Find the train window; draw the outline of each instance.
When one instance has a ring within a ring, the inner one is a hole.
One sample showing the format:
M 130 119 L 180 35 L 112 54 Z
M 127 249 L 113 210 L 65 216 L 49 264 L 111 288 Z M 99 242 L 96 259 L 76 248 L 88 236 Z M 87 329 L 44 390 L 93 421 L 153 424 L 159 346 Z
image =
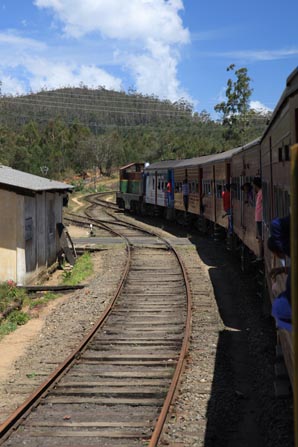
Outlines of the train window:
M 218 198 L 222 198 L 223 186 L 223 182 L 221 181 L 216 181 L 216 197 Z
M 211 181 L 209 180 L 204 180 L 203 183 L 203 191 L 204 195 L 211 195 Z
M 238 177 L 234 177 L 233 179 L 232 177 L 232 182 L 231 186 L 233 198 L 234 198 L 240 201 L 241 193 L 240 182 L 240 178 Z
M 155 180 L 156 179 L 152 178 L 152 189 L 155 189 Z
M 285 149 L 284 147 L 285 153 L 285 161 L 290 161 L 290 150 L 289 145 L 285 145 Z
M 196 192 L 195 183 L 196 182 L 192 182 L 192 193 L 195 193 Z
M 198 193 L 199 191 L 199 184 L 197 181 L 195 187 L 195 192 Z
M 283 161 L 282 151 L 282 147 L 279 147 L 278 150 L 278 161 L 281 162 Z

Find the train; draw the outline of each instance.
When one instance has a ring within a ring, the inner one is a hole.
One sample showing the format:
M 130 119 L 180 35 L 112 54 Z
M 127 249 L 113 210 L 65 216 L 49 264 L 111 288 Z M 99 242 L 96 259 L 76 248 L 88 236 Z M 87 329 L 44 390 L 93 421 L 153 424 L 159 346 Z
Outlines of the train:
M 272 281 L 270 274 L 271 269 L 279 266 L 281 261 L 268 250 L 267 241 L 270 234 L 270 222 L 277 217 L 284 217 L 290 215 L 290 170 L 291 146 L 298 143 L 298 67 L 286 79 L 286 86 L 273 112 L 269 123 L 262 136 L 248 144 L 219 153 L 182 160 L 168 160 L 155 162 L 148 166 L 144 163 L 132 163 L 120 169 L 120 189 L 116 196 L 118 206 L 123 209 L 142 214 L 156 214 L 163 215 L 168 219 L 175 219 L 179 222 L 187 222 L 194 221 L 200 231 L 211 231 L 216 239 L 226 234 L 228 248 L 235 246 L 241 251 L 241 264 L 244 270 L 247 263 L 253 262 L 260 257 L 260 243 L 256 236 L 255 212 L 256 196 L 252 186 L 253 180 L 256 176 L 262 180 L 263 207 L 262 234 L 263 260 L 265 283 L 269 298 L 273 302 Z M 283 329 L 278 329 L 278 340 L 281 345 L 290 380 L 293 386 L 293 350 L 291 333 Z M 228 216 L 223 207 L 222 193 L 226 185 L 230 185 L 231 201 L 231 216 Z M 278 291 L 285 290 L 286 275 L 279 275 L 278 280 Z M 183 195 L 187 183 L 187 208 Z M 286 263 L 290 265 L 290 260 L 286 258 Z

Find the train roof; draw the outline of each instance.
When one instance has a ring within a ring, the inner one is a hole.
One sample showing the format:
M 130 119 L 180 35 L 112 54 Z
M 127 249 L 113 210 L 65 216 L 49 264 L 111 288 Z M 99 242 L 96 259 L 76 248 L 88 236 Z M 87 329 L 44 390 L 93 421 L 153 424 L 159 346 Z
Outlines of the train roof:
M 201 165 L 220 162 L 230 158 L 234 155 L 244 150 L 246 150 L 261 142 L 261 137 L 260 137 L 242 146 L 235 148 L 219 153 L 204 155 L 197 157 L 187 159 L 177 160 L 171 160 L 159 161 L 152 164 L 145 168 L 145 172 L 146 171 L 158 170 L 163 169 L 182 168 L 190 166 Z
M 220 162 L 230 158 L 236 153 L 237 153 L 243 148 L 241 147 L 237 147 L 223 152 L 210 155 L 206 160 L 202 160 L 202 163 L 200 164 L 204 164 L 215 163 Z
M 158 161 L 153 163 L 146 167 L 144 171 L 148 171 L 162 169 L 170 169 L 175 167 L 185 160 L 165 160 L 163 161 Z
M 288 99 L 291 96 L 298 91 L 298 67 L 296 67 L 288 77 L 286 83 L 286 87 L 281 96 L 274 110 L 269 123 L 263 134 L 262 139 L 264 138 L 271 127 L 275 121 L 280 111 L 280 110 L 284 105 L 284 104 Z
M 134 162 L 130 163 L 126 165 L 119 168 L 120 171 L 125 170 L 131 167 L 135 166 L 139 166 L 144 167 L 144 163 L 142 162 Z
M 62 191 L 71 190 L 75 187 L 71 185 L 42 177 L 34 175 L 21 171 L 13 169 L 4 165 L 0 165 L 0 187 L 4 186 L 8 187 L 12 189 L 19 189 L 28 190 L 36 192 L 56 190 Z
M 261 137 L 259 137 L 254 140 L 248 143 L 241 147 L 239 151 L 235 152 L 236 153 L 232 155 L 235 155 L 242 152 L 250 149 L 255 146 L 260 144 L 261 142 Z

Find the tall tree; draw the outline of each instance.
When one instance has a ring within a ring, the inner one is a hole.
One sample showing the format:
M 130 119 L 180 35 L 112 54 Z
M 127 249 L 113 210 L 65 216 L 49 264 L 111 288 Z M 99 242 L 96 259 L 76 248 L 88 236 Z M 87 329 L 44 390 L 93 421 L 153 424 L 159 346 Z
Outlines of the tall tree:
M 222 123 L 226 130 L 223 136 L 228 140 L 233 140 L 236 144 L 240 144 L 244 142 L 246 138 L 246 132 L 249 126 L 250 111 L 249 104 L 249 100 L 253 91 L 250 87 L 250 83 L 251 79 L 248 75 L 248 70 L 244 67 L 240 68 L 235 71 L 235 65 L 233 64 L 227 67 L 227 71 L 233 71 L 236 78 L 235 80 L 229 78 L 227 82 L 226 95 L 226 101 L 223 101 L 214 107 L 215 111 L 222 114 Z

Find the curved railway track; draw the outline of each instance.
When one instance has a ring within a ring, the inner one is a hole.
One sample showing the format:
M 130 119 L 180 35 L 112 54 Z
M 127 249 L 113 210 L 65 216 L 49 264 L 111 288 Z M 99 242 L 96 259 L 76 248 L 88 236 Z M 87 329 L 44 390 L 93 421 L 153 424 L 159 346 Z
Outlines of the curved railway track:
M 0 445 L 17 447 L 26 445 L 34 447 L 61 447 L 130 446 L 156 446 L 180 376 L 187 348 L 190 329 L 191 296 L 185 269 L 174 247 L 162 238 L 157 246 L 149 244 L 157 236 L 132 224 L 116 221 L 116 216 L 108 214 L 110 222 L 89 217 L 96 226 L 124 239 L 127 247 L 127 264 L 116 294 L 110 306 L 78 348 L 48 379 L 0 428 Z M 137 236 L 146 234 L 146 246 L 134 246 L 130 236 L 135 231 Z M 82 223 L 82 216 L 76 216 L 76 222 Z

